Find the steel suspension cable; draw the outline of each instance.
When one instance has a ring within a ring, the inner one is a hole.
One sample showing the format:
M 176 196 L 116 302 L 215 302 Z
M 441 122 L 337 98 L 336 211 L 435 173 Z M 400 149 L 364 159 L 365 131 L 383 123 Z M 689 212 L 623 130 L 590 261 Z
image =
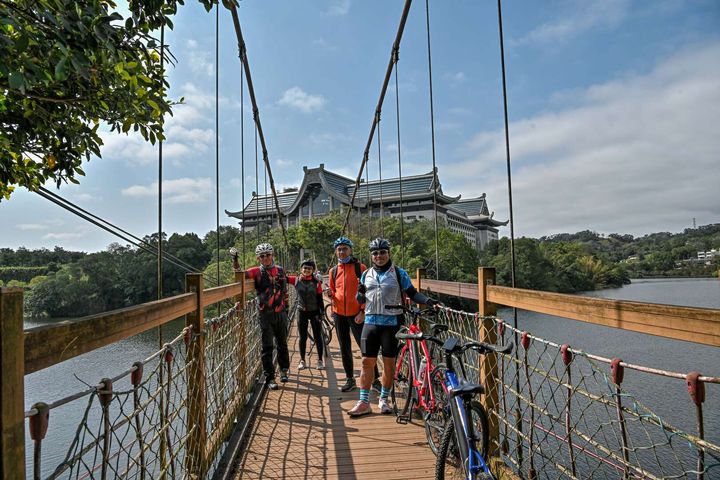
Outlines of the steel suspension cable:
M 350 202 L 346 217 L 343 224 L 342 232 L 343 236 L 347 230 L 351 213 L 360 184 L 364 168 L 368 160 L 369 152 L 379 119 L 379 112 L 381 112 L 385 96 L 391 76 L 394 65 L 395 53 L 399 48 L 412 1 L 413 0 L 406 0 L 404 6 L 403 10 L 391 53 L 391 56 L 387 67 L 385 77 L 373 119 L 369 136 L 364 150 L 361 165 L 355 183 L 355 187 Z
M 429 92 L 430 113 L 431 133 L 432 165 L 433 167 L 433 199 L 434 221 L 435 251 L 435 278 L 439 280 L 439 273 L 440 269 L 439 260 L 439 246 L 437 198 L 438 180 L 436 162 L 435 136 L 434 115 L 433 89 L 432 74 L 432 60 L 431 51 L 430 28 L 429 0 L 425 0 L 426 12 L 426 22 L 427 42 L 428 64 Z
M 509 218 L 510 228 L 511 277 L 511 287 L 516 288 L 516 261 L 514 235 L 514 227 L 513 206 L 511 172 L 511 165 L 509 132 L 508 109 L 506 78 L 506 72 L 501 0 L 497 0 L 498 16 L 498 24 L 500 51 L 502 82 L 505 145 L 508 191 Z M 518 406 L 515 413 L 516 414 L 517 444 L 522 446 L 522 418 Z M 515 358 L 516 372 L 515 378 L 517 391 L 520 391 L 519 356 L 518 349 L 515 349 L 514 354 Z M 518 325 L 517 308 L 513 307 L 513 314 L 514 340 L 518 346 Z M 518 461 L 519 467 L 521 470 L 523 461 L 522 448 L 518 449 Z
M 255 148 L 255 184 L 256 188 L 255 192 L 256 208 L 256 226 L 255 226 L 257 241 L 258 245 L 260 243 L 259 204 L 259 174 L 258 151 L 258 143 L 257 124 L 255 124 L 254 134 Z
M 398 70 L 399 51 L 395 50 L 395 84 L 397 135 L 398 170 L 399 176 L 399 192 L 400 214 L 400 264 L 404 266 L 404 224 L 403 203 L 402 180 L 401 146 L 400 129 L 400 118 L 399 95 Z
M 285 227 L 282 221 L 283 215 L 281 211 L 274 181 L 268 155 L 267 147 L 259 115 L 259 111 L 253 85 L 245 43 L 243 37 L 236 6 L 231 4 L 230 9 L 237 38 L 239 44 L 244 49 L 245 53 L 242 63 L 247 80 L 248 87 L 248 91 L 253 107 L 253 113 L 259 136 L 262 147 L 263 158 L 267 171 L 272 191 L 276 209 L 285 244 L 286 250 L 289 251 L 289 244 Z
M 140 249 L 154 256 L 158 254 L 158 250 L 156 246 L 97 216 L 85 210 L 66 199 L 42 187 L 40 187 L 35 193 L 77 216 Z M 202 273 L 198 270 L 180 259 L 164 251 L 163 256 L 166 261 L 184 270 L 194 273 Z M 214 279 L 206 278 L 209 282 L 214 283 Z

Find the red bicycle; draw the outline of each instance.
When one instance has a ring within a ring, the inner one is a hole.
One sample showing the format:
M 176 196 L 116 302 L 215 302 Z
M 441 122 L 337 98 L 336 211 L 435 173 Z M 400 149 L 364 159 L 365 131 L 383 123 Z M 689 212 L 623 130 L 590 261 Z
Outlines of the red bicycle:
M 433 358 L 434 344 L 429 346 L 424 339 L 407 339 L 398 354 L 391 399 L 398 423 L 405 424 L 412 421 L 413 413 L 422 411 L 428 443 L 434 454 L 438 454 L 447 417 L 448 407 L 447 392 L 442 368 L 435 365 Z M 414 334 L 423 333 L 418 324 L 421 317 L 428 322 L 431 337 L 448 330 L 448 326 L 430 321 L 429 317 L 435 319 L 436 311 L 432 308 L 421 310 L 417 307 L 406 307 L 402 305 L 386 305 L 384 308 L 402 310 L 410 314 L 411 322 L 409 326 L 401 328 L 400 332 Z

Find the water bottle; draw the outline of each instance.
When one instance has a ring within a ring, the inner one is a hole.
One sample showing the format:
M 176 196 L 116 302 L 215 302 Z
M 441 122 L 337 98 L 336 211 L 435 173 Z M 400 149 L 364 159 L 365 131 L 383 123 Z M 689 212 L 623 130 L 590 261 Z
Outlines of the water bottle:
M 424 380 L 425 373 L 426 367 L 426 358 L 423 357 L 420 363 L 419 368 L 419 378 L 421 382 Z

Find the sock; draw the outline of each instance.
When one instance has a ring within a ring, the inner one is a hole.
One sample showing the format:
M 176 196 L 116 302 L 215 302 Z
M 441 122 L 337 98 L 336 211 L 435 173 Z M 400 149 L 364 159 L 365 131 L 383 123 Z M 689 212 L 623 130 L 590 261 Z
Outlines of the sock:
M 389 397 L 390 391 L 392 389 L 382 386 L 381 389 L 380 398 L 384 398 L 386 399 Z
M 360 390 L 360 401 L 367 403 L 369 403 L 369 390 L 361 389 Z

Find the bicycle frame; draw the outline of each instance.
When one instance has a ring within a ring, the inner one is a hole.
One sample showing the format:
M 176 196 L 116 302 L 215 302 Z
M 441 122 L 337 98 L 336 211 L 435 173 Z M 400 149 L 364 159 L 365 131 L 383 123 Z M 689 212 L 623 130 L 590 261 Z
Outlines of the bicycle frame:
M 455 396 L 450 404 L 451 413 L 455 429 L 455 435 L 458 448 L 463 465 L 467 465 L 466 471 L 468 480 L 480 472 L 490 473 L 489 468 L 483 458 L 481 453 L 477 450 L 475 437 L 472 431 L 472 422 L 468 415 L 470 398 L 464 399 L 460 396 Z M 445 386 L 448 390 L 452 390 L 460 386 L 460 381 L 454 368 L 453 363 L 453 354 L 449 352 L 445 352 L 447 368 L 445 372 Z M 458 356 L 459 361 L 463 378 L 465 378 L 465 372 L 464 363 L 462 357 Z

